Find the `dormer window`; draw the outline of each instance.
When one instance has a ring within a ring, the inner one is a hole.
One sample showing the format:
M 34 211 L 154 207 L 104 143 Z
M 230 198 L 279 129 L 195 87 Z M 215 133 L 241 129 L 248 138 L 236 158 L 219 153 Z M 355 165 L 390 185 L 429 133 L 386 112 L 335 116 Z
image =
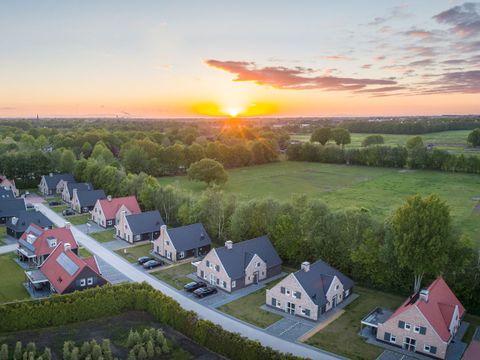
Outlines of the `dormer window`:
M 260 267 L 261 263 L 259 262 L 257 262 L 256 265 L 256 267 Z

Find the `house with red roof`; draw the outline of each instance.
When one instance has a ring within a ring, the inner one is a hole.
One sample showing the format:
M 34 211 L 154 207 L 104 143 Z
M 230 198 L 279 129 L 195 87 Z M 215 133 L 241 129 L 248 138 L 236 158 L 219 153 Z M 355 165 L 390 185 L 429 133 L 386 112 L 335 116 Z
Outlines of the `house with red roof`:
M 19 260 L 31 268 L 35 268 L 41 266 L 46 259 L 53 251 L 57 246 L 61 242 L 69 245 L 72 252 L 78 255 L 78 245 L 71 231 L 69 224 L 62 228 L 44 229 L 35 224 L 30 224 L 18 241 L 17 253 Z
M 28 281 L 27 286 L 34 290 L 45 290 L 45 288 L 51 293 L 64 294 L 82 290 L 93 287 L 105 285 L 107 282 L 102 275 L 98 264 L 94 256 L 82 259 L 72 250 L 69 243 L 60 242 L 44 262 L 38 269 L 24 272 Z
M 91 213 L 91 220 L 104 228 L 110 228 L 119 223 L 122 212 L 125 211 L 125 215 L 138 214 L 142 212 L 135 196 L 129 196 L 125 197 L 113 198 L 108 195 L 106 199 L 98 199 Z
M 14 196 L 18 197 L 19 196 L 19 192 L 17 188 L 16 187 L 15 182 L 13 179 L 9 179 L 5 176 L 4 175 L 0 175 L 0 187 L 6 190 L 9 190 L 13 192 Z
M 445 359 L 448 347 L 460 326 L 461 320 L 465 313 L 465 309 L 442 277 L 438 277 L 429 287 L 410 297 L 383 323 L 378 323 L 377 332 L 377 339 L 413 352 L 441 359 Z

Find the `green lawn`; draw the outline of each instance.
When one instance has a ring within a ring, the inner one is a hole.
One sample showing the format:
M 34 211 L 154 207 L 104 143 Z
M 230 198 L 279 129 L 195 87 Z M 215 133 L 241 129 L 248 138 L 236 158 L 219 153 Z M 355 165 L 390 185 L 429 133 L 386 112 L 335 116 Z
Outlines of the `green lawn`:
M 471 198 L 480 195 L 480 176 L 473 174 L 451 173 L 438 171 L 410 170 L 301 162 L 284 161 L 276 163 L 229 170 L 229 180 L 223 187 L 224 191 L 233 194 L 241 200 L 256 199 L 268 197 L 286 201 L 296 194 L 305 194 L 312 198 L 321 199 L 333 208 L 338 209 L 355 206 L 369 209 L 376 218 L 381 221 L 393 210 L 404 202 L 406 197 L 418 193 L 424 195 L 436 193 L 449 204 L 455 223 L 459 226 L 480 244 L 480 212 L 473 210 L 478 203 Z M 180 187 L 198 193 L 206 188 L 205 184 L 188 180 L 184 175 L 177 177 L 163 177 L 159 179 L 160 184 L 176 184 Z
M 471 153 L 464 147 L 468 146 L 467 140 L 468 134 L 472 131 L 468 130 L 460 130 L 456 131 L 451 131 L 439 132 L 417 135 L 421 136 L 425 144 L 434 144 L 439 148 L 454 152 Z M 377 134 L 384 137 L 385 145 L 405 145 L 408 138 L 416 135 L 392 134 Z M 351 133 L 351 143 L 346 146 L 348 148 L 360 147 L 364 138 L 373 134 L 363 133 Z M 305 142 L 310 140 L 310 134 L 306 134 L 304 135 L 291 135 L 292 140 L 297 140 Z M 477 151 L 473 154 L 480 154 L 480 151 Z
M 75 215 L 66 217 L 66 218 L 71 224 L 75 225 L 79 225 L 84 224 L 89 220 L 90 216 L 90 214 L 82 214 L 80 215 Z
M 0 245 L 3 245 L 4 244 L 3 239 L 6 235 L 6 227 L 4 226 L 0 226 Z
M 60 205 L 56 206 L 51 206 L 51 209 L 57 213 L 61 213 L 60 214 L 66 209 L 70 207 L 67 205 Z
M 22 284 L 24 282 L 25 278 L 24 272 L 22 268 L 14 262 L 14 254 L 5 254 L 0 256 L 0 272 L 1 276 L 0 287 L 0 303 L 9 302 L 16 300 L 24 299 L 29 297 L 29 295 Z
M 370 311 L 379 306 L 395 310 L 405 299 L 401 297 L 360 287 L 355 287 L 354 292 L 360 294 L 359 298 L 355 300 L 345 308 L 346 312 L 322 330 L 310 338 L 307 342 L 310 345 L 318 347 L 352 359 L 374 359 L 378 357 L 383 350 L 382 348 L 372 345 L 366 343 L 358 334 L 360 330 L 360 322 Z
M 79 247 L 79 256 L 82 257 L 89 257 L 93 255 L 85 248 L 81 247 L 80 249 Z
M 261 328 L 265 328 L 283 318 L 281 316 L 262 309 L 260 307 L 265 304 L 266 296 L 266 290 L 271 288 L 278 283 L 282 279 L 278 279 L 269 283 L 267 286 L 239 299 L 221 306 L 217 309 L 244 321 L 252 324 Z
M 178 289 L 183 289 L 184 285 L 192 281 L 192 280 L 185 276 L 197 270 L 191 263 L 183 263 L 185 264 L 176 265 L 156 272 L 152 274 L 159 279 Z
M 466 314 L 464 318 L 464 320 L 470 324 L 470 325 L 462 340 L 466 343 L 469 344 L 471 341 L 474 334 L 476 328 L 480 326 L 480 316 L 470 315 L 471 314 Z
M 145 244 L 131 247 L 128 247 L 124 249 L 116 250 L 115 252 L 124 258 L 128 261 L 132 263 L 136 262 L 138 258 L 142 257 L 143 256 L 149 256 L 152 248 L 152 244 L 150 243 Z
M 108 230 L 94 233 L 90 233 L 89 235 L 99 242 L 104 243 L 102 242 L 107 242 L 112 241 L 116 238 L 114 238 L 115 230 L 111 229 L 113 230 Z

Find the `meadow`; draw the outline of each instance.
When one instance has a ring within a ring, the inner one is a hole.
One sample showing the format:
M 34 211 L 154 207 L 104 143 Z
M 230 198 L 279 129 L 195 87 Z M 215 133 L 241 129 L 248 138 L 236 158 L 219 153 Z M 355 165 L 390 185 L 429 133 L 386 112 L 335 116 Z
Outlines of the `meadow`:
M 467 138 L 471 130 L 459 130 L 457 131 L 449 131 L 430 133 L 418 135 L 418 136 L 422 137 L 424 144 L 432 144 L 437 148 L 447 150 L 454 153 L 475 154 L 480 155 L 480 151 L 468 147 Z M 397 145 L 405 145 L 407 140 L 414 135 L 392 134 L 377 134 L 383 136 L 386 145 L 394 146 Z M 366 133 L 351 133 L 351 143 L 346 146 L 346 148 L 356 148 L 361 146 L 363 139 L 372 134 Z M 310 141 L 310 134 L 299 135 L 291 134 L 291 139 L 305 142 Z
M 229 180 L 222 188 L 225 192 L 233 194 L 240 200 L 256 199 L 268 197 L 288 202 L 294 195 L 304 194 L 311 198 L 317 198 L 326 202 L 331 208 L 338 209 L 349 207 L 362 207 L 368 209 L 378 220 L 382 220 L 405 201 L 406 197 L 416 194 L 426 195 L 434 192 L 447 202 L 450 207 L 454 222 L 480 244 L 480 211 L 474 209 L 480 203 L 472 198 L 480 196 L 480 176 L 472 174 L 454 173 L 435 171 L 382 168 L 314 163 L 285 161 L 271 164 L 228 170 Z M 166 177 L 158 179 L 161 185 L 172 184 L 197 194 L 207 187 L 204 183 L 190 181 L 184 176 Z

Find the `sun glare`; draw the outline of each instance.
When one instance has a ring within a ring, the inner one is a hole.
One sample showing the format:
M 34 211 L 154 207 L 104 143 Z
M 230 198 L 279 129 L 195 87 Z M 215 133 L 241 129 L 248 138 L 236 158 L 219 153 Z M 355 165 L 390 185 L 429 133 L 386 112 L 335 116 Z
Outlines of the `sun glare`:
M 238 116 L 242 111 L 243 110 L 238 107 L 229 107 L 225 109 L 225 113 L 229 115 L 230 117 L 234 118 Z

